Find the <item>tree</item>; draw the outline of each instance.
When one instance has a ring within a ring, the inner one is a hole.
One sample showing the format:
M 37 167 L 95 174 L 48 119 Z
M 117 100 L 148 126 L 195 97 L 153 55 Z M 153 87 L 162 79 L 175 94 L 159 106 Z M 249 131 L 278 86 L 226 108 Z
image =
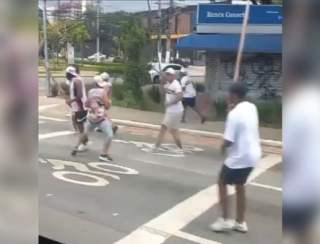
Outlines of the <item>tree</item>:
M 124 54 L 124 57 L 126 62 L 125 77 L 124 81 L 127 88 L 130 91 L 137 104 L 141 106 L 143 102 L 143 99 L 141 87 L 144 83 L 146 76 L 146 63 L 149 58 L 146 54 L 146 49 L 148 46 L 150 40 L 145 30 L 141 26 L 136 19 L 132 18 L 132 20 L 123 22 L 121 26 L 120 37 L 120 46 Z
M 118 46 L 117 38 L 119 38 L 120 34 L 121 25 L 123 21 L 128 21 L 131 17 L 132 13 L 128 13 L 123 11 L 120 11 L 112 13 L 106 13 L 102 11 L 100 13 L 100 32 L 99 34 L 102 45 L 101 48 L 101 52 L 107 55 L 117 56 L 118 51 L 119 47 Z M 90 36 L 90 40 L 92 40 L 92 44 L 95 45 L 95 40 L 97 36 L 96 28 L 97 16 L 96 14 L 97 12 L 96 6 L 89 6 L 84 16 L 84 22 L 88 30 Z
M 73 46 L 78 45 L 82 46 L 85 41 L 90 37 L 86 27 L 82 21 L 76 20 L 77 21 L 71 20 L 60 20 L 48 25 L 48 41 L 49 47 L 56 55 L 57 60 L 58 58 L 58 54 L 62 51 L 66 54 L 67 43 L 71 43 Z
M 80 48 L 81 58 L 83 58 L 83 49 L 85 41 L 87 41 L 90 37 L 90 36 L 85 25 L 81 22 L 72 28 L 70 35 L 70 41 L 74 46 L 78 45 Z

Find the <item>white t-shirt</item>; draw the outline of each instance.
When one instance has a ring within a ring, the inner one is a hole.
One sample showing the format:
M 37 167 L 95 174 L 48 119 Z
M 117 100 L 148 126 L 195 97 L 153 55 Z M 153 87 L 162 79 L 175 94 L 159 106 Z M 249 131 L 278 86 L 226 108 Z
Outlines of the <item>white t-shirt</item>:
M 255 167 L 257 163 L 261 157 L 261 150 L 259 132 L 259 127 L 258 114 L 256 106 L 249 102 L 245 101 L 236 105 L 229 113 L 227 117 L 226 126 L 224 134 L 224 139 L 228 141 L 232 142 L 232 144 L 228 149 L 228 154 L 225 163 L 226 166 L 233 169 L 238 169 L 251 167 Z
M 183 93 L 183 97 L 186 98 L 192 98 L 196 96 L 196 91 L 194 87 L 192 82 L 191 81 L 189 76 L 183 76 L 181 79 L 181 85 L 183 89 L 185 89 Z
M 167 102 L 171 102 L 177 98 L 177 94 L 182 92 L 182 88 L 180 84 L 177 80 L 172 81 L 174 82 L 169 83 L 169 81 L 164 87 L 166 96 L 165 94 L 166 103 Z M 170 105 L 170 106 L 166 108 L 166 112 L 171 113 L 179 113 L 183 112 L 183 106 L 181 101 L 178 102 L 178 103 Z
M 312 204 L 316 204 L 320 203 L 320 193 L 319 189 L 320 185 L 320 112 L 319 108 L 320 104 L 320 88 L 309 84 L 308 86 L 297 89 L 297 91 L 284 101 L 283 126 L 283 162 L 284 166 L 283 173 L 283 201 L 284 205 L 294 207 L 308 207 Z

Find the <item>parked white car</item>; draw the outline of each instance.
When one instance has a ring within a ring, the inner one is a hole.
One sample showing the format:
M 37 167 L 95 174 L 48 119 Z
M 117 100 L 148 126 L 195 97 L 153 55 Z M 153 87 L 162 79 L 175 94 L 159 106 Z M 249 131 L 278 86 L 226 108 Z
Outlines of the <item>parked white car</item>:
M 160 77 L 160 70 L 159 63 L 150 63 L 151 68 L 148 73 L 149 73 L 152 83 L 159 83 Z M 164 72 L 169 68 L 172 68 L 177 71 L 177 74 L 183 67 L 182 65 L 173 63 L 161 63 L 161 71 Z
M 101 53 L 96 53 L 88 57 L 88 60 L 96 60 L 99 54 L 100 60 L 102 60 L 106 59 L 106 55 L 105 55 Z

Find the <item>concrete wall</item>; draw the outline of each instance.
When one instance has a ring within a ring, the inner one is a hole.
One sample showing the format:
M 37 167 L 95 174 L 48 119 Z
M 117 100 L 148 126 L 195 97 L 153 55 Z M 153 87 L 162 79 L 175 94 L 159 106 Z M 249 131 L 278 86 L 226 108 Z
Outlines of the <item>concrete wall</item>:
M 255 99 L 268 99 L 282 96 L 282 56 L 279 54 L 245 54 L 242 62 L 240 80 L 246 82 L 249 91 L 248 96 Z M 234 71 L 236 57 L 235 54 L 225 53 L 216 53 L 207 51 L 206 60 L 206 86 L 211 95 L 214 99 L 225 95 L 229 86 L 232 82 Z

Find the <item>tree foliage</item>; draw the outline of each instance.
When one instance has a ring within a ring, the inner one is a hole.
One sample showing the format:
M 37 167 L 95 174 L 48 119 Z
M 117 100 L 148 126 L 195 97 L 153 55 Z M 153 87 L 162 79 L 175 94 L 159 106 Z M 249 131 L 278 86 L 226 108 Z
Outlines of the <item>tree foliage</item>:
M 141 87 L 144 83 L 146 78 L 146 60 L 148 60 L 148 55 L 145 55 L 146 51 L 146 46 L 147 48 L 150 40 L 147 34 L 143 28 L 139 24 L 137 20 L 131 19 L 130 21 L 126 21 L 121 24 L 120 37 L 120 45 L 123 52 L 126 63 L 125 78 L 125 85 L 130 92 L 132 93 L 133 97 L 138 104 L 142 106 L 143 99 Z
M 82 21 L 64 20 L 58 20 L 48 25 L 48 42 L 50 50 L 56 53 L 60 53 L 61 51 L 66 49 L 67 43 L 71 43 L 73 45 L 82 45 L 86 40 L 90 38 L 89 34 L 86 27 Z

